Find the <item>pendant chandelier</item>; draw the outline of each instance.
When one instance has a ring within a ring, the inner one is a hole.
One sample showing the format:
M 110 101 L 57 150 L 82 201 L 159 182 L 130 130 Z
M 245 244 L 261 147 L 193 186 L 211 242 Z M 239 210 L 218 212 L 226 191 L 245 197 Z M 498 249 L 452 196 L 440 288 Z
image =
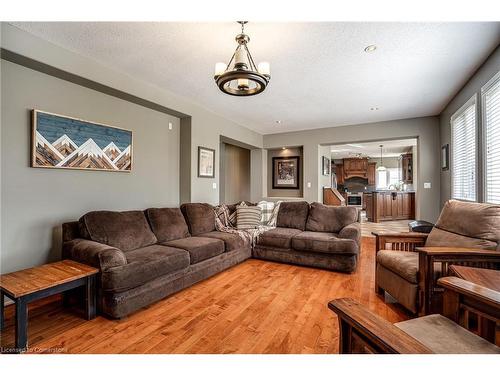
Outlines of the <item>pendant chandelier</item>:
M 377 167 L 377 171 L 386 171 L 386 167 L 384 165 L 383 167 L 382 153 L 383 145 L 378 146 L 380 147 L 380 165 L 381 166 Z
M 257 68 L 247 46 L 250 40 L 249 36 L 244 33 L 244 26 L 248 21 L 237 21 L 241 26 L 241 33 L 237 35 L 235 39 L 238 45 L 228 64 L 222 63 L 216 63 L 215 68 L 215 74 L 214 78 L 217 85 L 221 91 L 227 94 L 237 96 L 249 96 L 258 94 L 265 90 L 270 80 L 270 66 L 268 62 L 260 62 Z

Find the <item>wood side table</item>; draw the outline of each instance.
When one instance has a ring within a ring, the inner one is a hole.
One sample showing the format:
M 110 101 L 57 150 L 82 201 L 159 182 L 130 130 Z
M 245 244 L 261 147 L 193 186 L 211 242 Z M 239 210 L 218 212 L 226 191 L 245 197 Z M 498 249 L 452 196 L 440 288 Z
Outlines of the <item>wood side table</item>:
M 90 320 L 96 317 L 96 293 L 95 278 L 99 270 L 93 267 L 70 260 L 65 260 L 48 264 L 2 275 L 0 275 L 0 329 L 4 328 L 4 296 L 6 296 L 15 302 L 16 316 L 15 320 L 16 342 L 16 351 L 21 352 L 25 351 L 27 347 L 27 329 L 28 317 L 27 304 L 36 300 L 73 289 L 82 286 L 86 286 L 86 319 Z
M 494 294 L 500 293 L 500 271 L 496 270 L 473 267 L 454 265 L 450 265 L 449 270 L 450 276 L 455 276 L 459 278 L 475 284 Z M 484 308 L 487 314 L 477 314 L 478 324 L 478 331 L 479 335 L 491 342 L 495 343 L 499 341 L 500 337 L 497 339 L 497 327 L 500 323 L 500 316 L 498 313 L 498 306 L 495 305 L 489 306 L 485 304 Z M 459 293 L 453 290 L 446 290 L 448 304 L 457 305 L 455 304 L 463 303 L 462 298 L 471 298 L 469 297 L 459 297 Z M 466 309 L 466 315 L 462 318 L 467 322 L 468 320 L 468 311 L 476 313 L 474 308 Z M 456 308 L 456 306 L 445 306 L 445 310 L 447 307 Z

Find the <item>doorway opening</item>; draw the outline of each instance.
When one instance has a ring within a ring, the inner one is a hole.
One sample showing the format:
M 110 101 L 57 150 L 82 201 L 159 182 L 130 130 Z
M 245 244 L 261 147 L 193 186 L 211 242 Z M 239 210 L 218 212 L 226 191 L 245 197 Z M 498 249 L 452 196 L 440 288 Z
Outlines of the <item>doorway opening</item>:
M 407 138 L 405 139 L 382 140 L 320 146 L 329 148 L 330 157 L 331 161 L 331 169 L 329 185 L 330 189 L 343 198 L 335 203 L 354 206 L 360 209 L 362 222 L 373 223 L 373 230 L 386 229 L 393 225 L 399 229 L 404 228 L 409 221 L 419 217 L 419 205 L 417 184 L 418 174 L 418 138 Z M 324 198 L 325 205 L 331 203 Z

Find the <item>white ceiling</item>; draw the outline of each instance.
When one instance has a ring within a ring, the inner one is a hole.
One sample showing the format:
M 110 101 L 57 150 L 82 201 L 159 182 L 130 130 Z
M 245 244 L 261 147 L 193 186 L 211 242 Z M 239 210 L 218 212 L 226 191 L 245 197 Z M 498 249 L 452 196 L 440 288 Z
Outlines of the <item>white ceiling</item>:
M 251 39 L 249 47 L 255 61 L 270 61 L 272 78 L 267 90 L 256 97 L 231 97 L 220 92 L 213 81 L 214 64 L 219 61 L 227 63 L 236 46 L 234 36 L 240 31 L 237 23 L 134 23 L 44 22 L 40 23 L 13 23 L 18 27 L 54 43 L 188 98 L 208 109 L 263 134 L 434 115 L 439 114 L 442 109 L 500 42 L 500 23 L 248 23 L 246 30 Z M 378 48 L 374 53 L 365 53 L 363 48 L 374 43 Z M 378 111 L 370 111 L 371 107 L 379 107 Z
M 411 152 L 412 147 L 417 145 L 417 139 L 404 139 L 402 140 L 393 140 L 361 143 L 337 145 L 331 146 L 331 157 L 335 159 L 341 159 L 359 156 L 373 158 L 380 158 L 380 145 L 383 145 L 382 152 L 382 157 L 396 157 L 401 155 L 402 153 Z

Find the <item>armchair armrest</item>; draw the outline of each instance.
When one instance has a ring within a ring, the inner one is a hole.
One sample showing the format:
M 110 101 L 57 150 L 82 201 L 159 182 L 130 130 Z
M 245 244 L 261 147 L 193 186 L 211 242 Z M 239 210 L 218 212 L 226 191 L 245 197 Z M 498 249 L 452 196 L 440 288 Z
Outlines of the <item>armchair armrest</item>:
M 377 237 L 391 237 L 408 238 L 412 238 L 427 239 L 428 235 L 428 233 L 415 232 L 399 232 L 377 231 L 373 231 L 372 234 Z
M 457 293 L 471 298 L 477 301 L 491 306 L 500 311 L 500 292 L 496 291 L 457 277 L 449 276 L 438 279 L 437 284 L 445 288 L 453 291 Z
M 128 263 L 123 252 L 119 249 L 94 241 L 82 239 L 76 239 L 69 241 L 63 243 L 64 253 L 74 260 L 98 268 L 103 271 L 113 267 L 125 265 Z
M 439 255 L 448 256 L 461 256 L 465 255 L 480 256 L 490 256 L 496 258 L 497 256 L 500 260 L 500 251 L 483 249 L 477 248 L 470 248 L 448 247 L 417 247 L 415 251 L 431 256 L 441 256 Z
M 339 233 L 339 238 L 347 239 L 351 239 L 359 243 L 359 242 L 361 238 L 361 227 L 360 223 L 356 222 L 343 227 Z
M 362 352 L 361 348 L 365 346 L 371 350 L 380 353 L 406 353 L 427 354 L 432 353 L 427 347 L 400 329 L 389 322 L 376 315 L 353 299 L 349 298 L 341 298 L 329 302 L 328 307 L 338 315 L 341 334 L 340 352 L 345 353 Z M 352 341 L 362 339 L 361 346 Z
M 427 233 L 413 232 L 392 232 L 376 231 L 371 233 L 376 237 L 376 251 L 387 249 L 391 250 L 410 251 L 414 251 L 416 246 L 424 246 L 428 235 Z

